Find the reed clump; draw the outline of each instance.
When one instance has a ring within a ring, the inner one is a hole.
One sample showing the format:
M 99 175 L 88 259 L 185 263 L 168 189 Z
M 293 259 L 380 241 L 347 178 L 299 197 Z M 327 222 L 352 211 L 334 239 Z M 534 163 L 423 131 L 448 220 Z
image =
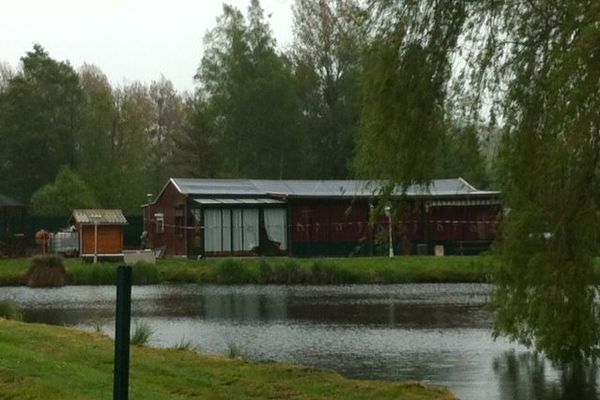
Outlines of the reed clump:
M 0 301 L 0 318 L 10 320 L 23 321 L 23 315 L 15 303 L 11 301 Z
M 66 285 L 67 281 L 67 274 L 61 257 L 52 255 L 33 257 L 31 265 L 25 276 L 25 284 L 30 287 L 60 287 Z

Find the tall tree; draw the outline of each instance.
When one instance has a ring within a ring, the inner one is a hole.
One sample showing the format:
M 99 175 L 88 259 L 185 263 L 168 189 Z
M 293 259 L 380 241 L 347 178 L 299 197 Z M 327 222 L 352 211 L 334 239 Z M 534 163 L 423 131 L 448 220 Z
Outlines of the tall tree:
M 0 190 L 27 202 L 37 188 L 53 180 L 61 165 L 75 166 L 76 156 L 75 140 L 77 133 L 78 112 L 81 95 L 77 74 L 68 63 L 53 60 L 40 45 L 36 46 L 22 58 L 22 70 L 9 80 L 8 88 L 0 94 L 0 148 L 2 161 L 0 169 L 3 178 L 0 183 Z
M 460 177 L 464 178 L 471 184 L 480 189 L 486 189 L 490 184 L 490 161 L 483 152 L 481 140 L 481 127 L 475 124 L 470 123 L 461 125 L 456 122 L 448 121 L 446 131 L 440 139 L 436 152 L 437 160 L 437 169 L 435 173 L 436 178 L 453 178 Z
M 218 20 L 217 27 L 209 32 L 205 40 L 207 48 L 197 75 L 201 92 L 205 97 L 210 109 L 209 113 L 215 118 L 215 128 L 219 133 L 224 159 L 224 174 L 238 177 L 243 176 L 270 178 L 299 176 L 304 168 L 301 158 L 303 143 L 298 137 L 299 107 L 295 93 L 290 65 L 275 49 L 275 43 L 258 0 L 252 0 L 247 19 L 235 8 L 224 6 L 223 14 Z
M 486 26 L 485 31 L 475 29 L 471 36 L 481 45 L 476 55 L 478 76 L 492 76 L 493 80 L 484 83 L 496 89 L 498 110 L 504 122 L 504 138 L 501 153 L 501 185 L 505 207 L 511 210 L 504 216 L 501 264 L 495 277 L 496 287 L 494 302 L 496 320 L 495 333 L 505 335 L 524 344 L 533 345 L 554 361 L 566 362 L 579 361 L 598 356 L 600 349 L 600 319 L 597 302 L 598 288 L 594 283 L 593 257 L 598 251 L 598 227 L 600 212 L 600 27 L 600 3 L 592 0 L 571 0 L 559 3 L 532 0 L 525 2 L 501 1 L 481 2 L 473 15 L 471 26 Z
M 111 133 L 116 116 L 115 100 L 113 96 L 113 91 L 106 77 L 99 68 L 91 65 L 84 65 L 79 72 L 82 97 L 80 116 L 80 130 L 79 137 L 76 143 L 77 149 L 77 169 L 83 180 L 89 184 L 100 204 L 105 205 L 111 204 L 114 196 L 111 183 L 117 171 L 115 167 L 119 161 L 113 158 L 112 152 Z
M 361 35 L 356 22 L 355 13 L 358 5 L 353 0 L 297 0 L 293 9 L 294 17 L 294 41 L 291 53 L 294 65 L 303 114 L 303 136 L 308 139 L 311 159 L 313 164 L 313 175 L 323 178 L 348 178 L 351 174 L 351 167 L 357 133 L 360 123 L 360 93 Z
M 465 18 L 465 6 L 463 1 L 410 1 L 399 3 L 374 0 L 369 3 L 371 13 L 367 22 L 372 40 L 367 51 L 363 81 L 363 104 L 361 130 L 356 161 L 357 169 L 362 176 L 375 179 L 387 179 L 392 184 L 398 184 L 405 187 L 414 183 L 424 183 L 433 179 L 437 166 L 436 149 L 447 130 L 447 119 L 445 115 L 447 83 L 452 69 L 451 58 L 462 30 Z
M 172 163 L 175 146 L 175 137 L 180 136 L 185 120 L 185 109 L 182 97 L 176 92 L 171 81 L 170 81 L 161 76 L 160 80 L 152 82 L 149 88 L 149 95 L 153 105 L 154 121 L 149 130 L 151 145 L 150 162 L 149 169 L 153 175 L 152 189 L 154 193 L 158 193 L 167 180 L 171 177 L 174 170 Z
M 114 91 L 116 113 L 110 133 L 111 155 L 111 164 L 114 169 L 110 185 L 106 188 L 111 195 L 107 206 L 121 208 L 130 213 L 136 213 L 140 211 L 140 206 L 146 199 L 146 193 L 152 193 L 153 181 L 151 158 L 151 136 L 149 132 L 154 125 L 156 120 L 155 109 L 148 88 L 138 82 L 134 82 Z
M 216 133 L 215 122 L 209 113 L 206 103 L 201 99 L 189 99 L 185 105 L 185 118 L 182 129 L 173 137 L 174 145 L 174 152 L 170 163 L 174 168 L 177 174 L 181 176 L 214 178 L 219 176 L 222 170 L 222 160 L 223 156 L 220 152 L 219 139 Z
M 14 75 L 14 71 L 12 69 L 9 64 L 4 63 L 0 62 L 0 92 L 4 91 L 8 87 L 10 80 Z

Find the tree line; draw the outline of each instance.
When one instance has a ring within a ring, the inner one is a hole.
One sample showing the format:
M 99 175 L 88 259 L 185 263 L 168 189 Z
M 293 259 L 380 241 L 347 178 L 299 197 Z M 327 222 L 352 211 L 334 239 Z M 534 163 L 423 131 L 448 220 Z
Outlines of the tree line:
M 339 179 L 392 177 L 385 171 L 373 171 L 367 146 L 373 94 L 368 73 L 375 66 L 368 55 L 377 49 L 376 40 L 363 33 L 364 11 L 356 1 L 297 0 L 294 5 L 293 42 L 286 50 L 279 49 L 259 1 L 253 0 L 246 12 L 227 5 L 204 40 L 204 53 L 195 76 L 197 86 L 194 93 L 179 93 L 165 76 L 147 85 L 137 82 L 113 87 L 99 67 L 86 64 L 77 70 L 67 61 L 55 60 L 39 43 L 23 56 L 19 70 L 12 70 L 4 64 L 0 69 L 0 132 L 1 172 L 0 192 L 31 204 L 34 214 L 65 215 L 74 207 L 120 207 L 128 213 L 139 213 L 148 193 L 156 196 L 169 177 L 242 177 L 280 179 Z M 414 155 L 432 160 L 436 166 L 435 178 L 463 176 L 477 186 L 490 185 L 488 155 L 483 126 L 447 120 L 440 124 L 433 109 L 423 111 L 415 123 L 404 128 L 419 135 L 426 135 L 430 124 L 443 131 L 443 139 L 426 154 Z M 397 87 L 397 100 L 407 104 L 426 94 L 421 92 L 429 87 Z M 372 151 L 374 157 L 387 156 L 390 149 L 384 141 L 381 147 Z M 398 103 L 395 110 L 410 111 Z M 400 112 L 395 118 L 403 126 Z

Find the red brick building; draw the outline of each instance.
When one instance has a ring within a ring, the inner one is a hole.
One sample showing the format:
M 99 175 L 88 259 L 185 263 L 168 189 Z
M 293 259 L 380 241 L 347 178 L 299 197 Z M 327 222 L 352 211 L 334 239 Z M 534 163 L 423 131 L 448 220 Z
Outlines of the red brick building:
M 167 255 L 196 257 L 201 256 L 253 255 L 338 256 L 383 254 L 389 246 L 388 233 L 390 219 L 392 223 L 392 240 L 395 254 L 432 253 L 434 245 L 443 245 L 447 254 L 474 254 L 486 249 L 495 238 L 496 226 L 501 209 L 499 192 L 477 190 L 461 178 L 436 180 L 428 187 L 411 187 L 403 194 L 399 192 L 393 193 L 388 201 L 391 211 L 391 218 L 384 216 L 376 188 L 367 181 L 349 180 L 315 181 L 309 180 L 193 179 L 178 179 L 172 178 L 153 202 L 144 206 L 144 225 L 150 241 L 155 248 L 163 247 Z

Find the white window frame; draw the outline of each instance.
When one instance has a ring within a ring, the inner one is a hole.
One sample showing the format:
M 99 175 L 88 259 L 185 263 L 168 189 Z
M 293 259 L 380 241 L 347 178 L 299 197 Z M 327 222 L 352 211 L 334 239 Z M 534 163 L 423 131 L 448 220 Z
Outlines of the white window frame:
M 155 220 L 155 225 L 156 233 L 164 233 L 164 213 L 156 213 L 154 214 Z

